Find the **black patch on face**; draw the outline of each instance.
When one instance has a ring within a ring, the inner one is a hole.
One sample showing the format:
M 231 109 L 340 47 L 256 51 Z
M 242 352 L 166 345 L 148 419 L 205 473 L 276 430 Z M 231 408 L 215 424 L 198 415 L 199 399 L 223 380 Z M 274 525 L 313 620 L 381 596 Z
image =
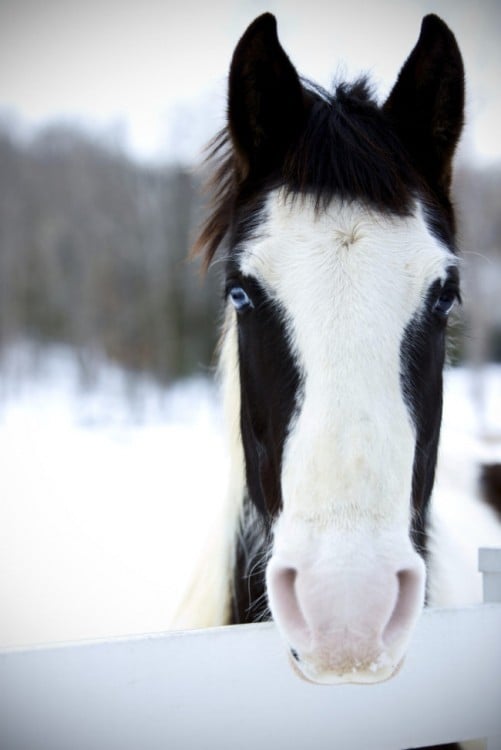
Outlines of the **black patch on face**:
M 230 262 L 227 277 L 227 292 L 236 285 L 246 292 L 253 304 L 253 308 L 237 314 L 241 408 L 240 421 L 242 439 L 245 457 L 247 486 L 250 498 L 262 515 L 270 520 L 276 516 L 282 506 L 281 483 L 282 452 L 292 417 L 295 411 L 301 384 L 301 377 L 289 345 L 284 312 L 276 301 L 272 300 L 258 282 L 252 278 L 243 276 L 237 271 L 235 262 Z
M 442 414 L 443 392 L 443 380 L 442 373 L 445 356 L 446 332 L 447 318 L 436 312 L 436 304 L 445 288 L 449 287 L 456 290 L 459 296 L 459 284 L 457 268 L 450 268 L 445 286 L 438 280 L 431 285 L 422 308 L 408 325 L 404 335 L 401 347 L 401 383 L 403 393 L 416 429 L 416 444 L 414 460 L 412 490 L 412 513 L 411 535 L 415 548 L 423 556 L 426 550 L 426 537 L 427 511 L 434 480 Z

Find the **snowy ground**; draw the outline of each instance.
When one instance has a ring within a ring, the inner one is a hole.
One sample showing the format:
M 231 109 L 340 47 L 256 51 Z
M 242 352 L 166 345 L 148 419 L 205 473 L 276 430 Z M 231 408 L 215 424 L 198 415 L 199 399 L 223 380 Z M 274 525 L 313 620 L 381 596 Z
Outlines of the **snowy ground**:
M 6 362 L 0 404 L 0 646 L 7 646 L 165 630 L 203 542 L 211 514 L 223 497 L 226 471 L 219 413 L 213 387 L 204 380 L 192 380 L 167 392 L 146 380 L 132 380 L 115 368 L 105 368 L 91 392 L 83 391 L 77 367 L 66 350 L 54 350 L 38 369 L 36 378 L 26 376 L 27 349 L 17 349 Z
M 83 388 L 78 367 L 65 349 L 53 349 L 38 362 L 35 375 L 28 374 L 32 352 L 26 347 L 18 347 L 0 365 L 0 647 L 111 636 L 165 630 L 205 538 L 211 518 L 223 498 L 227 468 L 221 433 L 221 416 L 213 387 L 205 380 L 192 380 L 165 392 L 147 379 L 133 379 L 113 367 L 104 368 L 90 391 Z M 489 368 L 479 381 L 463 370 L 448 374 L 442 452 L 451 469 L 443 473 L 442 485 L 461 479 L 460 472 L 473 459 L 501 460 L 501 368 Z M 483 394 L 484 407 L 478 412 L 479 394 Z

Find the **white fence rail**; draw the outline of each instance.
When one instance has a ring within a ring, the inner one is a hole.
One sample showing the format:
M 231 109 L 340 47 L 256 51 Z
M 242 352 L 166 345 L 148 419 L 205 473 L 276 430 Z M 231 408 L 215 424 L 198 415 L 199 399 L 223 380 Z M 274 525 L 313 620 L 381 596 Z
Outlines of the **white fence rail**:
M 231 750 L 395 750 L 484 737 L 488 750 L 501 750 L 501 550 L 485 550 L 480 553 L 480 564 L 486 569 L 485 604 L 467 609 L 426 611 L 420 622 L 405 664 L 398 675 L 388 682 L 371 686 L 315 686 L 302 681 L 293 673 L 272 624 L 254 625 L 0 653 L 0 749 L 7 750 Z

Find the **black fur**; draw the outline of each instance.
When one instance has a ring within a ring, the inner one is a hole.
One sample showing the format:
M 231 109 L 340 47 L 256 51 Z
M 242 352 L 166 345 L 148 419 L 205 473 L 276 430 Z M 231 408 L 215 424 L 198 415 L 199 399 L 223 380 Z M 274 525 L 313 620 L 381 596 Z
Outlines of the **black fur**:
M 230 260 L 226 284 L 243 286 L 254 302 L 254 310 L 239 315 L 238 336 L 241 410 L 240 419 L 242 440 L 246 459 L 245 463 L 248 494 L 244 501 L 244 512 L 238 537 L 232 609 L 232 623 L 251 622 L 268 618 L 264 572 L 266 562 L 271 551 L 271 519 L 277 516 L 282 503 L 281 482 L 282 452 L 291 418 L 301 391 L 301 377 L 288 346 L 283 311 L 270 299 L 254 280 L 244 278 L 237 272 L 235 264 Z
M 414 462 L 412 493 L 413 514 L 411 532 L 416 549 L 422 554 L 426 554 L 426 528 L 428 504 L 434 480 L 438 445 L 442 415 L 442 374 L 445 355 L 446 333 L 446 319 L 434 311 L 434 306 L 443 289 L 441 282 L 437 281 L 430 288 L 424 307 L 417 319 L 410 323 L 404 335 L 401 348 L 401 380 L 403 392 L 415 425 L 417 437 Z M 459 278 L 457 267 L 452 267 L 449 271 L 448 278 L 444 285 L 454 296 L 459 297 Z
M 501 463 L 493 463 L 491 464 L 484 464 L 481 468 L 480 483 L 484 500 L 496 513 L 501 520 Z
M 414 49 L 400 72 L 398 79 L 384 107 L 409 155 L 413 165 L 432 188 L 451 222 L 453 217 L 449 196 L 452 160 L 463 125 L 464 97 L 464 72 L 462 58 L 454 36 L 448 27 L 435 15 L 428 15 L 423 20 L 420 36 Z
M 255 280 L 243 278 L 232 271 L 230 284 L 243 285 L 254 302 L 254 310 L 239 315 L 238 335 L 241 409 L 241 432 L 246 462 L 246 479 L 250 497 L 257 508 L 267 520 L 278 515 L 282 502 L 280 481 L 283 446 L 300 387 L 301 378 L 289 349 L 282 311 L 267 296 Z
M 251 173 L 253 177 L 266 176 L 275 168 L 279 168 L 289 144 L 294 141 L 301 130 L 305 116 L 302 87 L 295 70 L 278 41 L 275 17 L 267 13 L 254 20 L 241 39 L 234 53 L 229 78 L 229 126 L 234 149 L 238 157 L 240 172 L 244 177 Z

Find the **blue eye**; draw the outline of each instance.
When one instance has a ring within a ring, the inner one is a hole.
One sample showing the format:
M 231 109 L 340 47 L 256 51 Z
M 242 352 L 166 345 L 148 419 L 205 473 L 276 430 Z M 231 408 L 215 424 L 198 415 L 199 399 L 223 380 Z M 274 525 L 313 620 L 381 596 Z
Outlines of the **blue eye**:
M 436 302 L 433 309 L 435 313 L 442 317 L 447 317 L 451 311 L 453 307 L 458 295 L 456 290 L 444 288 L 440 296 Z
M 237 312 L 243 312 L 247 310 L 252 309 L 254 306 L 250 298 L 243 288 L 238 286 L 234 286 L 236 287 L 232 287 L 229 293 L 230 298 L 234 307 Z

